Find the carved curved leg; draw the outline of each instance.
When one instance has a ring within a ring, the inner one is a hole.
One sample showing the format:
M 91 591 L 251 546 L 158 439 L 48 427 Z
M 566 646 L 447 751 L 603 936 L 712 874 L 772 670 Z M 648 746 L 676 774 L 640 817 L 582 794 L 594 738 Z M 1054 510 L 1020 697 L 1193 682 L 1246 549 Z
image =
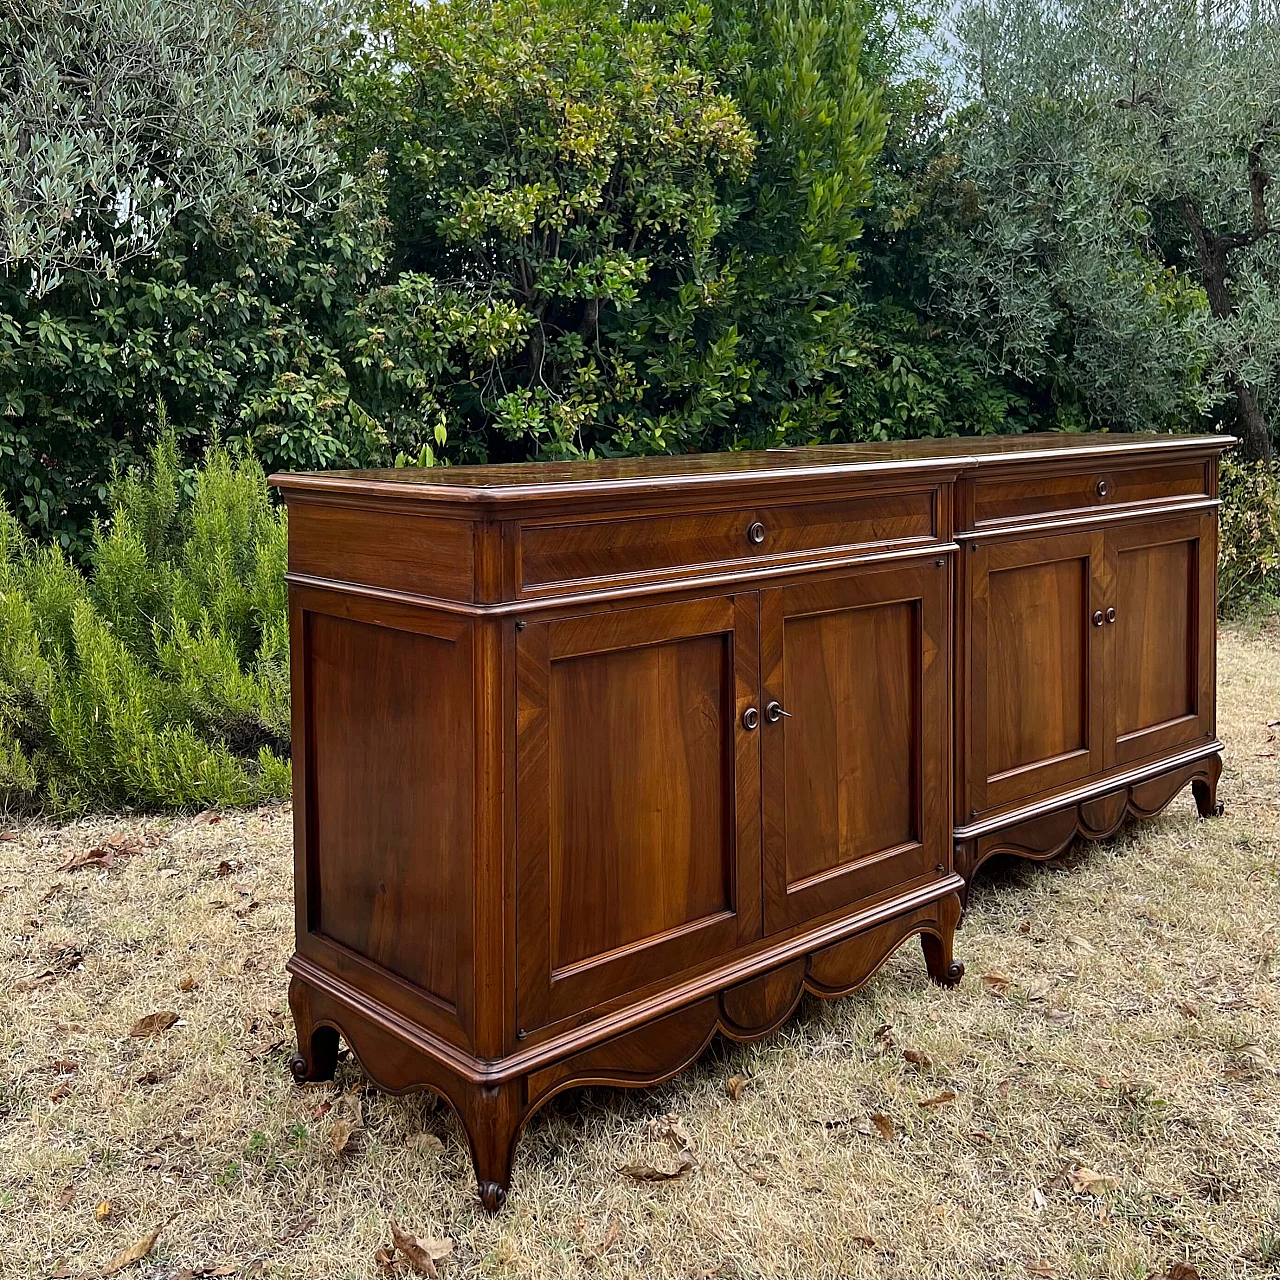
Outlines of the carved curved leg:
M 1205 760 L 1206 770 L 1205 776 L 1198 776 L 1192 779 L 1192 789 L 1199 815 L 1203 819 L 1220 816 L 1223 812 L 1223 805 L 1217 798 L 1217 786 L 1222 768 L 1221 755 L 1215 755 Z
M 505 1204 L 510 1184 L 511 1168 L 516 1141 L 527 1114 L 525 1081 L 521 1079 L 499 1085 L 473 1086 L 467 1090 L 461 1115 L 471 1149 L 480 1200 L 488 1213 L 497 1213 Z
M 297 1031 L 299 1050 L 289 1061 L 290 1070 L 297 1083 L 332 1079 L 335 1073 L 339 1048 L 339 1034 L 330 1026 L 315 1026 L 310 990 L 295 977 L 290 984 L 289 1000 Z
M 921 933 L 921 944 L 930 978 L 940 985 L 950 988 L 957 986 L 964 974 L 964 965 L 953 958 L 954 933 L 961 914 L 961 902 L 958 893 L 938 902 L 938 933 L 926 932 Z

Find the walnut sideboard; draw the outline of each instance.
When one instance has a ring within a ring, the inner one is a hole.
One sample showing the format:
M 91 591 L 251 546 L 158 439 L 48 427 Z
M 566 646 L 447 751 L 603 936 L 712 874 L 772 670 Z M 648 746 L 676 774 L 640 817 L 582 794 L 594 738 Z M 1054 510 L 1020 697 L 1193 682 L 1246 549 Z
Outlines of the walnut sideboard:
M 769 1033 L 806 992 L 838 997 L 863 984 L 902 941 L 918 934 L 931 978 L 952 986 L 964 972 L 951 953 L 965 893 L 978 864 L 998 851 L 1050 858 L 1080 832 L 1096 837 L 1160 808 L 1190 782 L 1202 815 L 1214 812 L 1221 747 L 1215 736 L 1215 568 L 1218 436 L 1042 435 L 791 449 L 709 456 L 273 476 L 289 504 L 297 934 L 290 999 L 299 1037 L 298 1080 L 331 1076 L 341 1034 L 373 1080 L 393 1093 L 429 1087 L 449 1100 L 467 1133 L 484 1206 L 496 1211 L 506 1196 L 516 1138 L 531 1113 L 563 1088 L 590 1083 L 649 1085 L 680 1071 L 718 1032 L 743 1041 Z

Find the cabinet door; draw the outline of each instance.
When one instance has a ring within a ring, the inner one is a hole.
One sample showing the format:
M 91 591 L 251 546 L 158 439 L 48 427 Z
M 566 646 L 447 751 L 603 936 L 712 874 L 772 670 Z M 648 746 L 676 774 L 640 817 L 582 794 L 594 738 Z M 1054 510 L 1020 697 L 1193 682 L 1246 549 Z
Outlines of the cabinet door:
M 1112 687 L 1114 764 L 1132 763 L 1213 736 L 1216 523 L 1212 514 L 1197 514 L 1118 528 L 1108 535 L 1111 586 L 1107 630 L 1112 632 Z
M 970 676 L 964 736 L 970 817 L 1084 780 L 1109 765 L 1105 714 L 1106 652 L 1112 633 L 1104 621 L 1107 599 L 1105 535 L 1099 530 L 976 545 L 968 554 L 971 589 L 969 636 Z
M 761 592 L 761 613 L 764 926 L 771 933 L 936 875 L 937 864 L 950 865 L 947 777 L 949 754 L 949 689 L 948 570 L 930 560 L 921 565 L 901 566 Z
M 752 593 L 534 622 L 517 633 L 517 922 L 518 1026 L 525 1031 L 547 1025 L 724 953 L 760 935 L 759 805 L 759 731 L 744 728 L 744 714 L 758 696 L 758 598 Z

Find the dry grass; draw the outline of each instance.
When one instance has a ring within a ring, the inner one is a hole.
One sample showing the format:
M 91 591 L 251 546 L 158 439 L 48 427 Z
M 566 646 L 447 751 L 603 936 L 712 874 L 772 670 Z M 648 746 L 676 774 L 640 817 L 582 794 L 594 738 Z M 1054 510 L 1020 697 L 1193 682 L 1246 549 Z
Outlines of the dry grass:
M 1276 632 L 1225 631 L 1221 643 L 1221 732 L 1228 745 L 1223 820 L 1200 824 L 1186 794 L 1163 816 L 1050 866 L 996 865 L 981 877 L 957 946 L 969 975 L 956 993 L 928 986 L 917 947 L 904 948 L 862 995 L 829 1004 L 808 1002 L 785 1030 L 749 1050 L 717 1044 L 697 1066 L 659 1090 L 569 1093 L 533 1122 L 518 1153 L 511 1205 L 494 1220 L 480 1213 L 461 1136 L 445 1107 L 369 1092 L 347 1062 L 336 1088 L 295 1090 L 284 1067 L 292 1046 L 282 969 L 291 933 L 288 811 L 268 809 L 198 826 L 189 820 L 25 827 L 0 847 L 4 998 L 0 1042 L 0 1200 L 4 1274 L 92 1273 L 158 1223 L 168 1223 L 141 1275 L 220 1266 L 270 1276 L 375 1276 L 391 1216 L 419 1235 L 450 1235 L 457 1244 L 441 1273 L 571 1275 L 1149 1276 L 1189 1261 L 1205 1276 L 1280 1275 L 1280 1173 L 1276 958 L 1277 738 L 1280 697 Z M 680 1181 L 640 1186 L 616 1172 L 629 1161 L 675 1162 L 654 1121 L 678 1112 L 700 1163 Z M 57 870 L 62 862 L 113 832 L 146 833 L 153 843 L 109 869 Z M 359 1094 L 364 1126 L 340 1155 L 330 1134 Z M 179 1021 L 151 1039 L 129 1036 L 136 1018 L 169 1008 Z M 1081 1190 L 1078 1165 L 1116 1180 Z M 732 1073 L 751 1076 L 737 1102 L 724 1087 Z M 981 977 L 999 970 L 1012 980 L 999 995 Z M 889 1141 L 868 1120 L 875 1113 L 893 1122 Z M 908 1063 L 905 1049 L 926 1054 L 932 1065 Z M 921 1107 L 947 1089 L 955 1100 Z

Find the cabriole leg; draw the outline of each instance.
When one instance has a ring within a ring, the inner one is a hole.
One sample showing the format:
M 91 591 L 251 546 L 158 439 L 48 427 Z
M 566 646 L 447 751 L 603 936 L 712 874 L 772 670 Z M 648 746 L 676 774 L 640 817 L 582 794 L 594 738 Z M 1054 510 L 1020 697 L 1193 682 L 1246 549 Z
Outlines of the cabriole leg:
M 299 1051 L 289 1062 L 290 1071 L 297 1083 L 330 1080 L 335 1075 L 339 1046 L 338 1032 L 328 1025 L 315 1026 L 309 989 L 295 976 L 290 985 L 289 1000 L 297 1031 Z
M 488 1213 L 497 1213 L 505 1203 L 509 1189 L 514 1148 L 526 1115 L 524 1079 L 501 1084 L 473 1087 L 466 1095 L 462 1117 L 470 1145 L 480 1200 Z
M 1215 755 L 1205 761 L 1207 771 L 1204 776 L 1198 776 L 1192 779 L 1192 790 L 1200 818 L 1206 818 L 1221 816 L 1224 807 L 1217 797 L 1217 786 L 1222 767 L 1221 756 Z
M 938 932 L 921 932 L 921 943 L 929 975 L 932 981 L 949 988 L 957 986 L 964 974 L 964 965 L 953 958 L 954 933 L 961 913 L 960 896 L 954 894 L 938 902 Z

